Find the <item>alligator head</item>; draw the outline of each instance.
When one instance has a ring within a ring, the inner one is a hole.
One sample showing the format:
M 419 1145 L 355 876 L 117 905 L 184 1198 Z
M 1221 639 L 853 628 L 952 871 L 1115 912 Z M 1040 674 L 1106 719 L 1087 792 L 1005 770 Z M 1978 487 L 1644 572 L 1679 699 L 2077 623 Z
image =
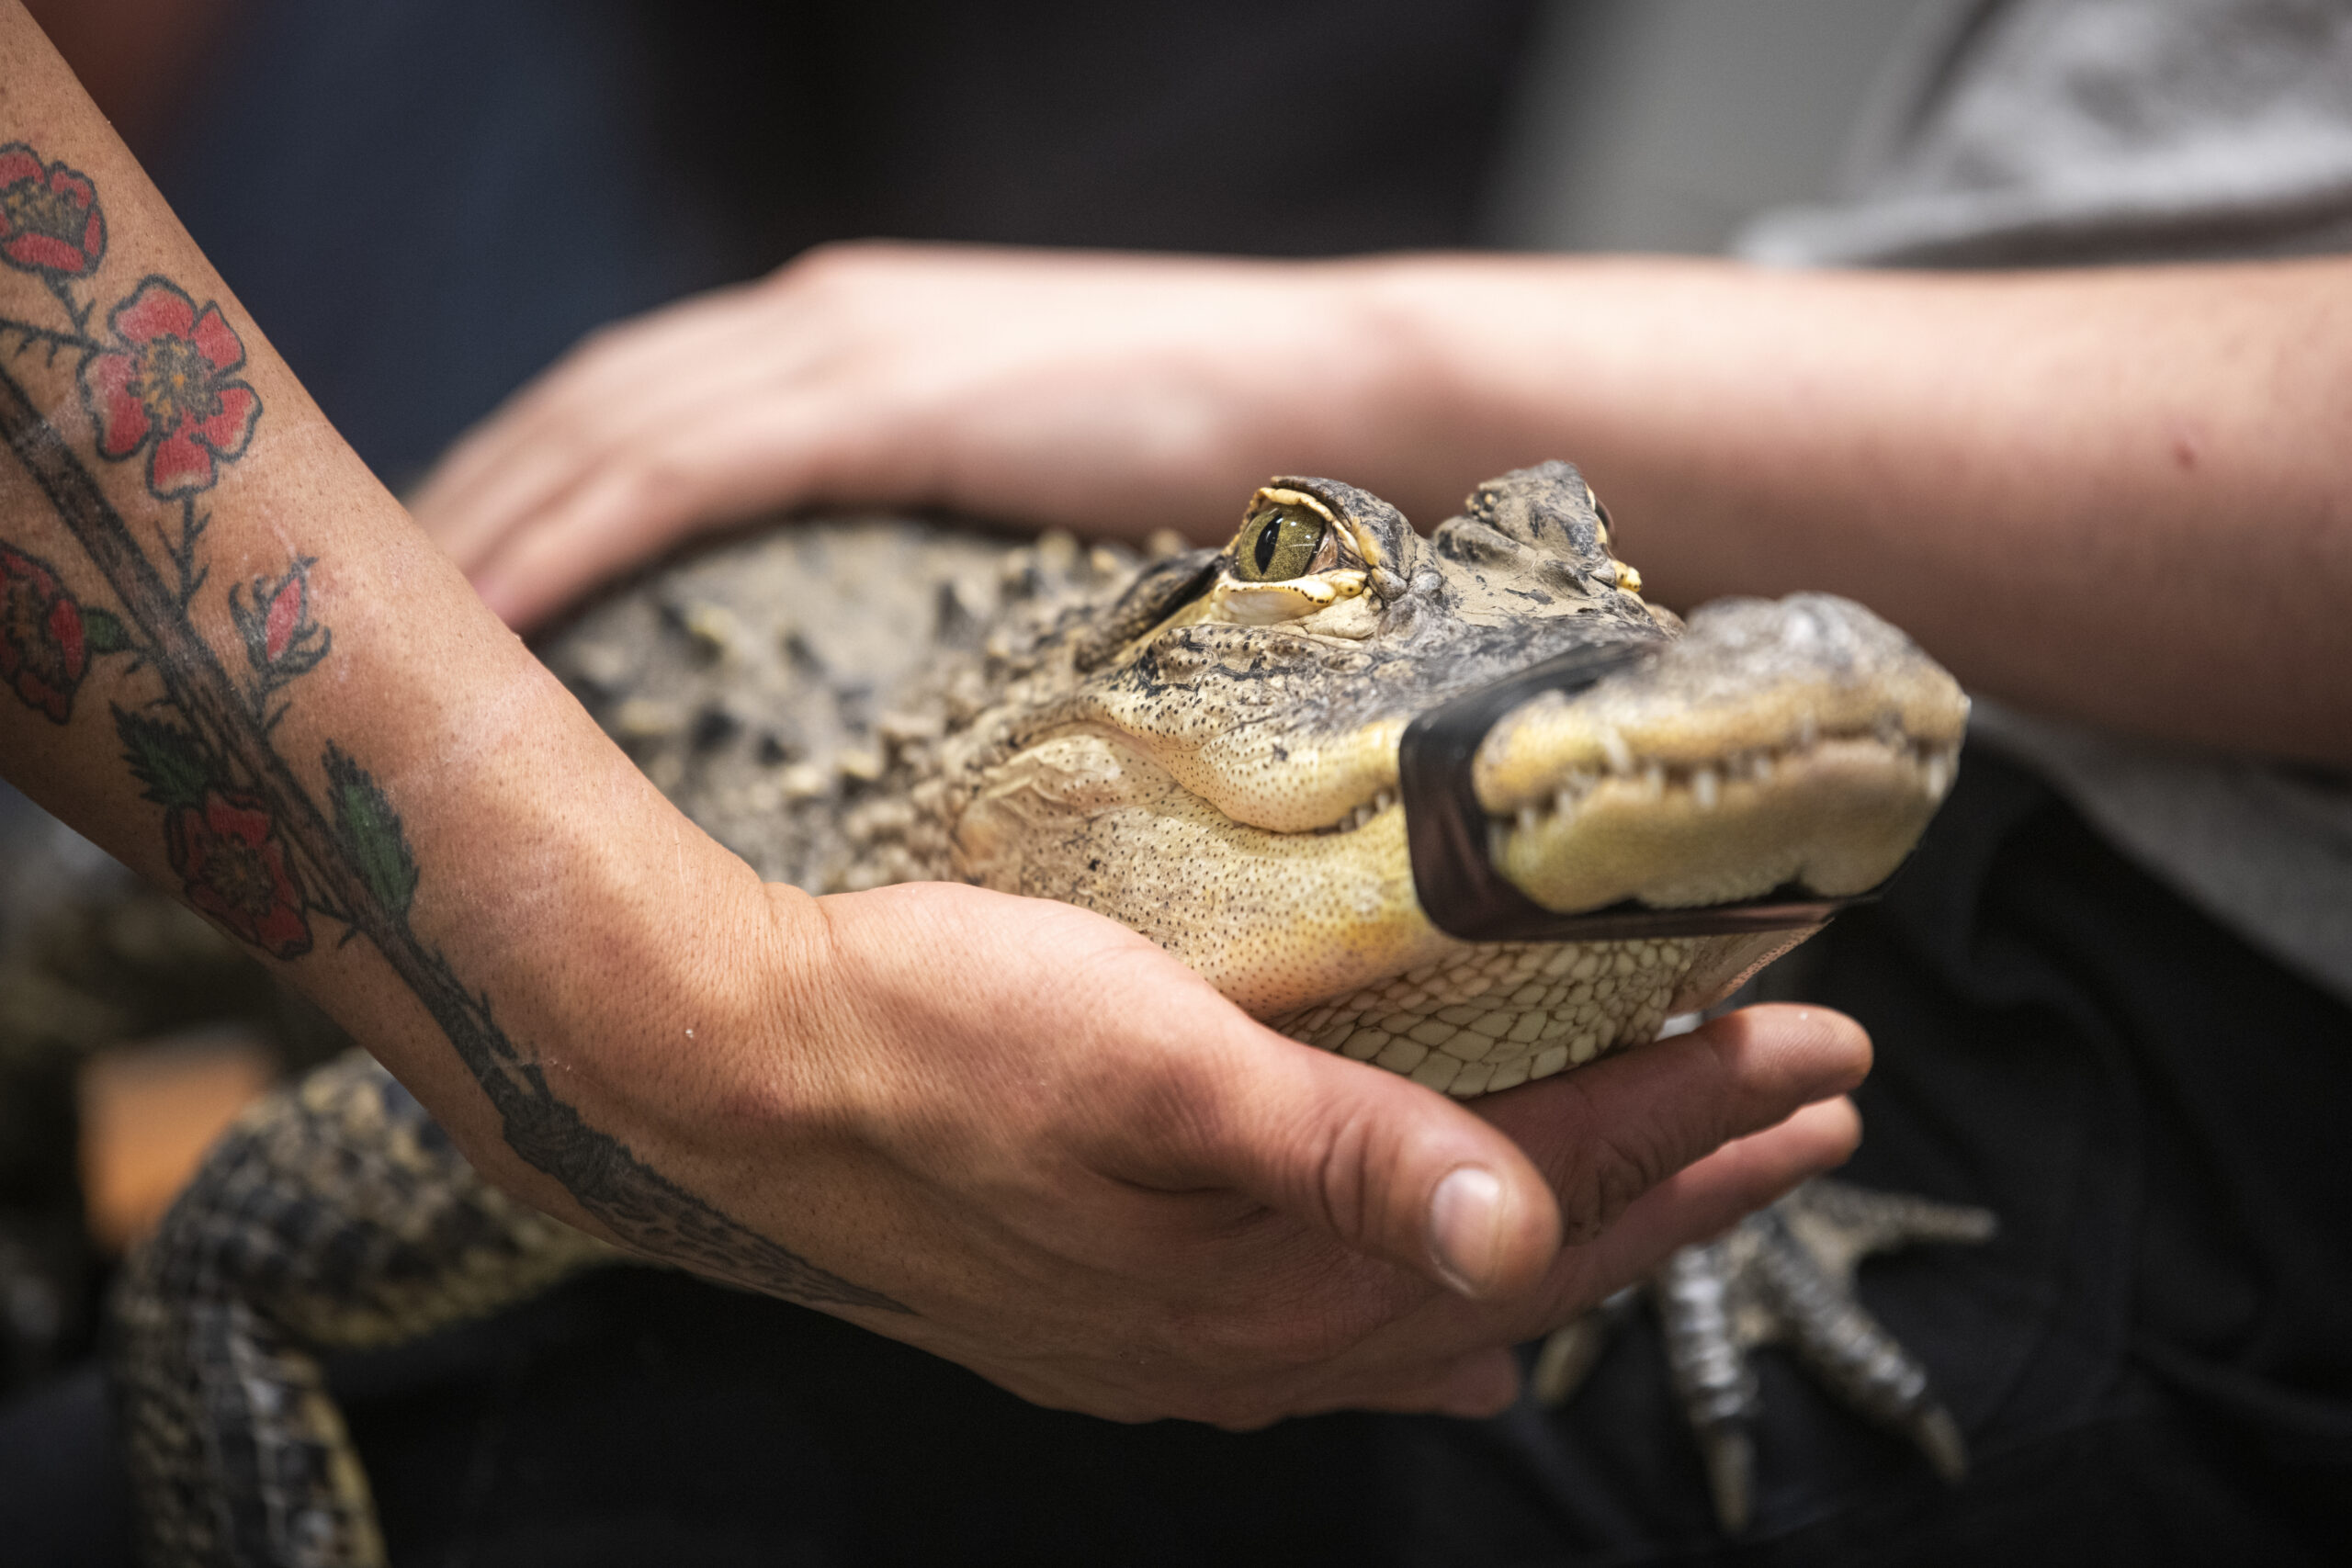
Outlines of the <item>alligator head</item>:
M 1608 518 L 1573 467 L 1555 462 L 1488 481 L 1426 540 L 1377 497 L 1333 480 L 1284 478 L 1257 491 L 1227 547 L 1177 554 L 1087 594 L 1035 594 L 939 675 L 932 732 L 902 747 L 888 782 L 903 798 L 865 880 L 939 875 L 1090 907 L 1155 938 L 1276 1028 L 1464 1096 L 1505 1088 L 1654 1033 L 1668 1014 L 1710 1004 L 1804 934 L 1804 929 L 1574 942 L 1465 942 L 1433 924 L 1417 892 L 1398 784 L 1399 741 L 1415 717 L 1567 650 L 1625 643 L 1641 654 L 1577 694 L 1541 693 L 1501 716 L 1476 750 L 1472 776 L 1493 868 L 1543 909 L 1702 908 L 1792 887 L 1834 897 L 1865 891 L 1896 869 L 1950 784 L 1967 706 L 1954 682 L 1905 637 L 1856 604 L 1823 595 L 1713 603 L 1685 623 L 1641 599 L 1639 575 L 1612 556 Z

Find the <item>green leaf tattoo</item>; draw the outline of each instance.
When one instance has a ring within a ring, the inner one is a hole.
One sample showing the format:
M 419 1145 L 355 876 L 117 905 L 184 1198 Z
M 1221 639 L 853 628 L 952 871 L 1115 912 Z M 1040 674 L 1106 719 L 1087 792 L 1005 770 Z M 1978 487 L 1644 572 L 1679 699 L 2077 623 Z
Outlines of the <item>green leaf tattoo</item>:
M 418 872 L 396 813 L 371 776 L 337 746 L 329 743 L 323 759 L 336 828 L 360 874 L 380 904 L 397 916 L 406 917 L 418 879 Z
M 119 617 L 103 608 L 85 606 L 81 613 L 86 646 L 92 654 L 106 654 L 130 650 L 132 645 L 129 633 Z
M 176 724 L 136 714 L 116 705 L 113 710 L 118 733 L 135 778 L 145 787 L 142 797 L 170 809 L 185 807 L 201 807 L 213 778 L 195 735 Z

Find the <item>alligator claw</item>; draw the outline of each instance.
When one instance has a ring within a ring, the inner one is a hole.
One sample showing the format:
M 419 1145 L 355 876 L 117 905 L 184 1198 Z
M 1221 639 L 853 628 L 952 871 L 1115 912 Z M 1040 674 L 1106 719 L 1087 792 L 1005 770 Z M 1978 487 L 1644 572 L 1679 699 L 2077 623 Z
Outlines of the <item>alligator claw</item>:
M 1981 1243 L 1992 1237 L 1996 1223 L 1990 1212 L 1815 1179 L 1744 1221 L 1723 1238 L 1674 1252 L 1644 1287 L 1660 1317 L 1676 1395 L 1699 1440 L 1718 1524 L 1728 1534 L 1741 1534 L 1753 1516 L 1756 1421 L 1760 1413 L 1760 1391 L 1747 1355 L 1760 1344 L 1785 1343 L 1817 1382 L 1857 1413 L 1909 1438 L 1945 1482 L 1957 1483 L 1968 1468 L 1965 1444 L 1955 1420 L 1932 1393 L 1925 1368 L 1853 1298 L 1854 1269 L 1866 1256 L 1921 1242 Z M 1553 1335 L 1539 1354 L 1531 1385 L 1545 1405 L 1564 1404 L 1600 1358 L 1612 1323 L 1628 1308 L 1629 1291 Z
M 1628 1286 L 1607 1298 L 1598 1306 L 1551 1334 L 1542 1344 L 1529 1376 L 1529 1388 L 1537 1404 L 1554 1409 L 1565 1404 L 1581 1385 L 1605 1350 L 1613 1326 L 1638 1305 L 1640 1286 Z

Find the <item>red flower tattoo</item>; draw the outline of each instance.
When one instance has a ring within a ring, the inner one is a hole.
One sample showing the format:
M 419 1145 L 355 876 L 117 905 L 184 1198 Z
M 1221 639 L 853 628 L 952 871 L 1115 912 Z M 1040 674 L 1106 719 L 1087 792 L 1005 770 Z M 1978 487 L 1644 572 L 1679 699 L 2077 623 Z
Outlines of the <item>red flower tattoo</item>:
M 258 576 L 248 585 L 232 585 L 228 595 L 232 617 L 246 647 L 249 660 L 261 683 L 257 691 L 262 697 L 313 668 L 327 655 L 333 642 L 330 631 L 311 618 L 307 575 L 315 558 L 300 558 L 276 581 Z
M 208 490 L 217 481 L 217 462 L 233 461 L 243 455 L 261 411 L 261 400 L 250 386 L 229 378 L 245 360 L 241 341 L 213 302 L 198 309 L 188 295 L 166 278 L 152 276 L 108 316 L 107 326 L 121 346 L 91 355 L 80 377 L 84 400 L 98 429 L 98 451 L 117 461 L 148 449 L 147 484 L 151 493 L 164 499 Z
M 291 573 L 270 600 L 262 620 L 262 645 L 265 660 L 274 662 L 283 658 L 298 628 L 307 618 L 307 583 L 301 573 Z
M 64 724 L 70 716 L 74 696 L 86 669 L 89 649 L 81 608 L 45 563 L 13 548 L 0 545 L 0 680 L 7 681 L 26 704 L 46 714 L 54 723 Z
M 0 259 L 17 269 L 63 277 L 82 276 L 96 268 L 106 249 L 106 225 L 92 181 L 62 163 L 47 164 L 26 143 L 12 143 L 0 149 Z
M 197 804 L 175 807 L 165 820 L 168 863 L 185 880 L 187 901 L 245 942 L 283 961 L 302 955 L 313 945 L 304 894 L 287 862 L 286 852 L 266 803 L 249 794 L 211 790 Z

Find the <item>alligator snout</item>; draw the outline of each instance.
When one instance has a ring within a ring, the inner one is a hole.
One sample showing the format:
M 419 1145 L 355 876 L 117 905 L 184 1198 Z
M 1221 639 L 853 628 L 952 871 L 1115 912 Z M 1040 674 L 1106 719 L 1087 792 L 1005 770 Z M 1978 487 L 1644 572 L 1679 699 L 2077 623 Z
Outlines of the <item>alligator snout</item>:
M 1689 908 L 1753 897 L 1791 884 L 1826 896 L 1849 896 L 1876 886 L 1899 865 L 1951 784 L 1969 705 L 1956 682 L 1903 634 L 1851 601 L 1809 592 L 1781 600 L 1731 599 L 1706 604 L 1656 658 L 1569 697 L 1547 693 L 1504 717 L 1480 749 L 1473 774 L 1498 869 L 1539 905 L 1560 911 L 1591 910 L 1631 898 L 1657 908 Z

